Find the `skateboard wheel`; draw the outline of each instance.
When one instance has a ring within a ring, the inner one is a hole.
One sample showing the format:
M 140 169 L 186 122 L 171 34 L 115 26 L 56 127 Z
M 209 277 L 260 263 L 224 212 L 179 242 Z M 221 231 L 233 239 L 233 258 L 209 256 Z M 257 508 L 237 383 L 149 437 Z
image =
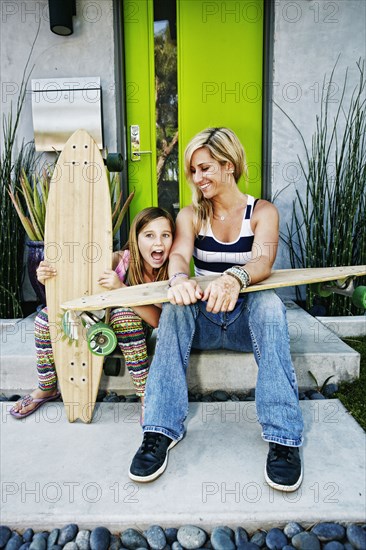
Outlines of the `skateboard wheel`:
M 91 352 L 96 355 L 101 356 L 109 355 L 115 348 L 117 344 L 117 339 L 115 334 L 111 328 L 107 324 L 103 323 L 96 323 L 87 330 L 87 339 L 88 347 Z
M 105 375 L 110 376 L 117 376 L 120 374 L 121 366 L 121 359 L 118 357 L 106 357 L 104 363 L 103 368 Z
M 332 295 L 332 291 L 324 288 L 324 284 L 322 283 L 317 283 L 313 285 L 311 285 L 314 292 L 316 294 L 321 297 L 326 298 Z
M 352 301 L 355 306 L 361 309 L 366 309 L 366 286 L 358 286 L 354 291 L 352 297 Z
M 107 156 L 106 161 L 106 165 L 109 172 L 121 172 L 123 169 L 123 158 L 121 153 L 109 153 Z

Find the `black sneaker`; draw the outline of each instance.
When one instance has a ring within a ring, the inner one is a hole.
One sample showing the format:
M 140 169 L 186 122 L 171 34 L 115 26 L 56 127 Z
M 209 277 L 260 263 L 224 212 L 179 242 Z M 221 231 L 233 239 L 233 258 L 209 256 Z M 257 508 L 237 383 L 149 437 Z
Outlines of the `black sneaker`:
M 265 470 L 265 478 L 267 483 L 272 487 L 278 490 L 289 492 L 297 490 L 301 483 L 303 475 L 300 456 L 298 447 L 291 447 L 278 444 L 271 442 L 269 445 L 269 450 Z
M 146 482 L 154 480 L 164 472 L 167 466 L 168 458 L 168 451 L 175 446 L 178 442 L 160 433 L 154 432 L 145 432 L 141 446 L 138 450 L 133 459 L 130 467 L 129 476 L 132 480 L 140 482 Z

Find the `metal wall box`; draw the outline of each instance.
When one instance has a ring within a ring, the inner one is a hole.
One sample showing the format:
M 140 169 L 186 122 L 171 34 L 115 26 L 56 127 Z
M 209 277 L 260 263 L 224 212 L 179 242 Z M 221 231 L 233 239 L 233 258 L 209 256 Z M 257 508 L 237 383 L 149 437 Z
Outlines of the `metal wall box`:
M 32 113 L 36 151 L 61 151 L 71 135 L 78 129 L 84 129 L 91 134 L 101 150 L 103 146 L 101 88 L 100 77 L 82 77 L 74 78 L 32 79 Z

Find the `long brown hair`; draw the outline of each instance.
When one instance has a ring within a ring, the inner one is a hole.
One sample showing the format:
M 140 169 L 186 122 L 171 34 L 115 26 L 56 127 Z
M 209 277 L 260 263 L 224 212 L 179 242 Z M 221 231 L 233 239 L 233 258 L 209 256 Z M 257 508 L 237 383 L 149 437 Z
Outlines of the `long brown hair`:
M 129 249 L 130 253 L 130 261 L 128 271 L 128 281 L 130 285 L 134 285 L 141 284 L 145 282 L 143 277 L 144 273 L 144 267 L 143 260 L 138 245 L 138 235 L 148 223 L 158 218 L 164 217 L 169 221 L 173 237 L 174 239 L 175 227 L 175 223 L 169 212 L 159 207 L 148 207 L 139 212 L 134 218 L 130 229 L 128 242 L 125 247 Z M 168 280 L 168 259 L 160 268 L 155 270 L 155 281 Z

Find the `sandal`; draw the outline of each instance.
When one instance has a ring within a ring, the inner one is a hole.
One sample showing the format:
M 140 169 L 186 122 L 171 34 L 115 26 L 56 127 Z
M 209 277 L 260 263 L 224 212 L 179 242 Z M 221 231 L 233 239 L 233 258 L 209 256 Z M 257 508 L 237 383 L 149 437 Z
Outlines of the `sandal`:
M 13 417 L 18 419 L 27 417 L 33 413 L 41 406 L 45 403 L 59 398 L 61 394 L 58 391 L 55 395 L 43 398 L 38 399 L 34 398 L 29 394 L 25 395 L 20 402 L 21 408 L 28 406 L 32 403 L 36 404 L 34 408 L 27 412 L 23 414 L 19 412 L 14 410 L 14 406 L 9 412 Z

